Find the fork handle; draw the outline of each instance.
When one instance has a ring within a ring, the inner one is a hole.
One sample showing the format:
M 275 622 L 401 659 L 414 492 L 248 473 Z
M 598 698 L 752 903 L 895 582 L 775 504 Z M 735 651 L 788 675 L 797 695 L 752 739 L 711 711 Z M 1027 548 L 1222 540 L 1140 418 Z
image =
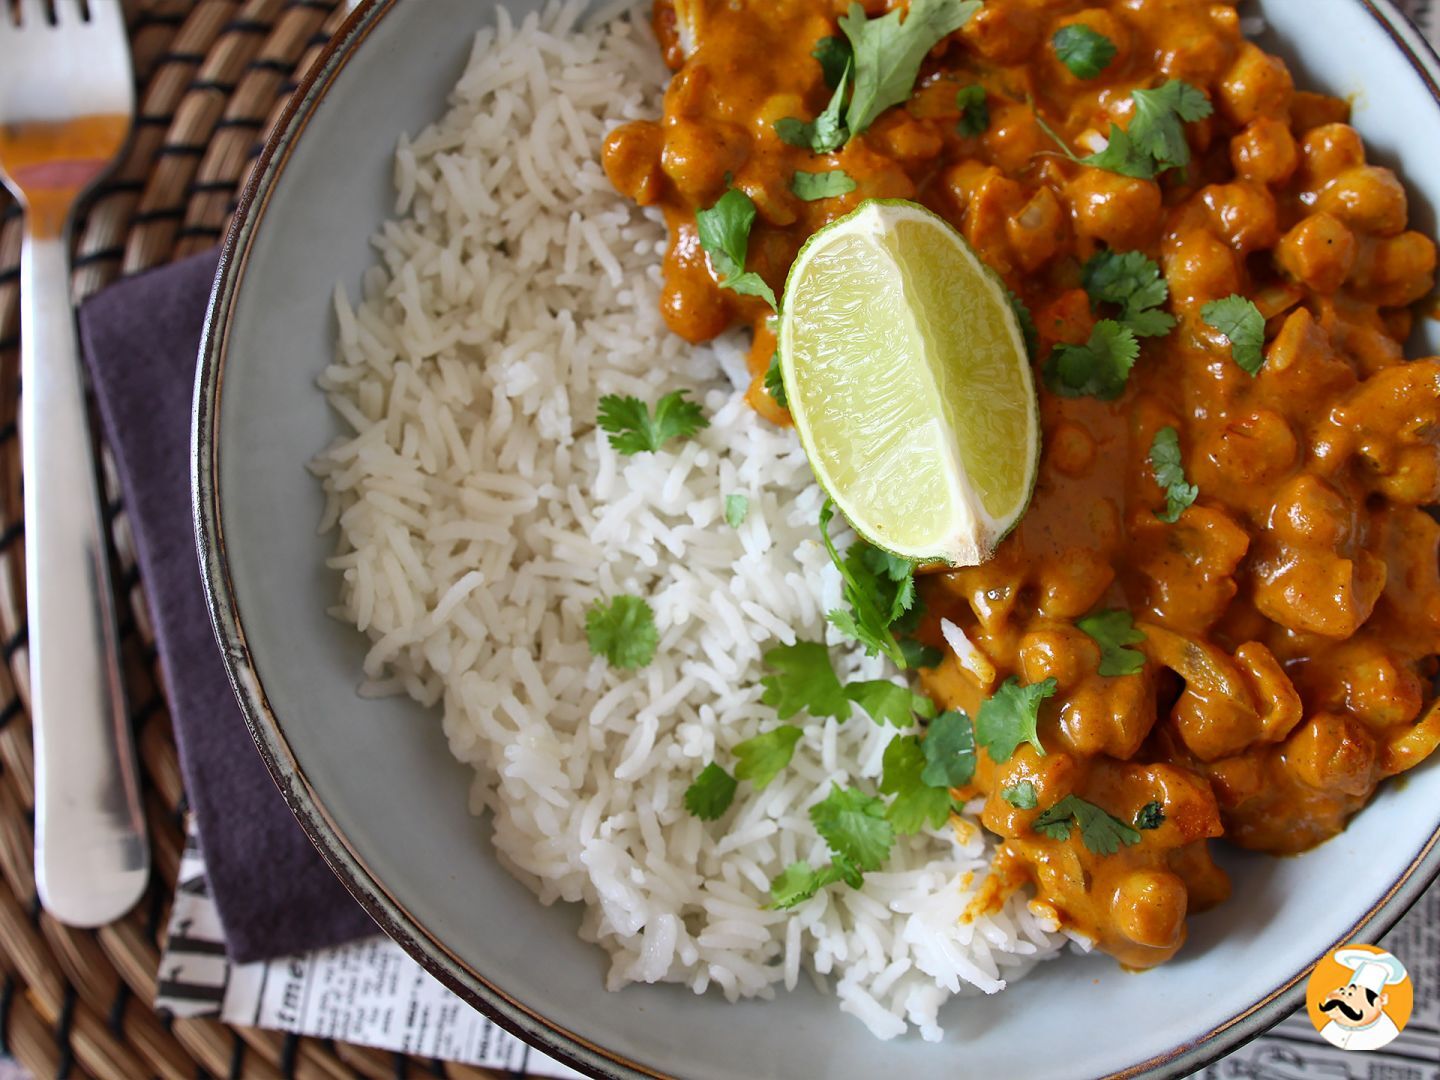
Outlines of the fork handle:
M 24 494 L 30 694 L 35 764 L 35 877 L 41 903 L 57 920 L 74 926 L 98 926 L 117 919 L 137 902 L 148 881 L 150 860 L 118 657 L 114 610 L 75 321 L 70 299 L 69 245 L 31 215 L 21 254 L 21 435 Z

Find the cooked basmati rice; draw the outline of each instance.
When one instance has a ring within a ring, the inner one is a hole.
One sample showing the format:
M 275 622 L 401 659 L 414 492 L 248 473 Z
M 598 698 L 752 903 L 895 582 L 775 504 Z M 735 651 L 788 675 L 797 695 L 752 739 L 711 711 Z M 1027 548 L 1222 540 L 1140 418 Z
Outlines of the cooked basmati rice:
M 604 133 L 620 121 L 657 115 L 667 75 L 644 19 L 632 11 L 583 27 L 575 0 L 515 24 L 501 7 L 496 27 L 480 33 L 446 115 L 396 151 L 396 216 L 373 240 L 381 261 L 365 275 L 358 305 L 336 288 L 337 356 L 321 383 L 350 433 L 314 463 L 329 498 L 324 528 L 339 528 L 340 617 L 370 637 L 363 693 L 405 693 L 440 710 L 452 753 L 476 770 L 470 810 L 488 816 L 499 859 L 544 902 L 583 902 L 582 936 L 611 954 L 607 986 L 666 981 L 736 999 L 795 988 L 804 970 L 882 1039 L 916 1026 L 926 1040 L 940 1038 L 939 1007 L 965 990 L 998 992 L 1065 940 L 1019 898 L 976 922 L 960 918 L 991 854 L 979 827 L 940 831 L 898 840 L 886 871 L 868 875 L 860 892 L 836 885 L 789 913 L 767 909 L 769 881 L 793 860 L 829 857 L 805 813 L 836 782 L 874 788 L 892 730 L 864 718 L 807 720 L 792 764 L 761 793 L 746 783 L 723 820 L 706 824 L 683 810 L 682 792 L 710 760 L 733 765 L 733 745 L 775 724 L 774 710 L 760 703 L 761 654 L 775 643 L 829 637 L 844 677 L 882 677 L 883 666 L 843 644 L 823 620 L 840 587 L 816 536 L 821 497 L 793 434 L 762 421 L 744 404 L 744 343 L 731 339 L 697 349 L 667 331 L 657 311 L 664 226 L 614 193 L 597 162 Z M 602 393 L 632 394 L 648 402 L 681 387 L 703 403 L 711 427 L 652 454 L 620 457 L 592 422 Z M 661 639 L 653 662 L 637 672 L 617 671 L 589 654 L 583 622 L 591 601 L 627 592 L 649 598 Z M 738 529 L 724 523 L 724 497 L 746 496 L 749 514 Z

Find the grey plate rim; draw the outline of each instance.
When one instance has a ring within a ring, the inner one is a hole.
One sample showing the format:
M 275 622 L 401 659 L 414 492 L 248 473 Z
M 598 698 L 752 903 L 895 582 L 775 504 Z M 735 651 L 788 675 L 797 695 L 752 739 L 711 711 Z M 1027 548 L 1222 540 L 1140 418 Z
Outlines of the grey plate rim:
M 396 7 L 397 0 L 362 0 L 338 30 L 289 101 L 266 142 L 243 190 L 224 243 L 205 319 L 192 410 L 191 461 L 192 518 L 206 602 L 227 673 L 249 731 L 270 774 L 296 818 L 331 870 L 383 931 L 440 982 L 494 1022 L 541 1051 L 588 1075 L 614 1080 L 673 1079 L 583 1038 L 524 1005 L 463 961 L 424 928 L 374 874 L 332 818 L 292 752 L 251 657 L 228 568 L 219 492 L 219 403 L 235 304 L 255 235 L 290 153 L 338 74 L 379 22 Z M 1304 968 L 1202 1036 L 1113 1073 L 1102 1080 L 1185 1077 L 1263 1033 L 1297 1007 Z M 1375 943 L 1406 913 L 1440 872 L 1440 833 L 1438 829 L 1384 895 L 1359 917 L 1342 941 Z M 1381 27 L 1440 104 L 1440 56 L 1391 0 L 1355 0 Z

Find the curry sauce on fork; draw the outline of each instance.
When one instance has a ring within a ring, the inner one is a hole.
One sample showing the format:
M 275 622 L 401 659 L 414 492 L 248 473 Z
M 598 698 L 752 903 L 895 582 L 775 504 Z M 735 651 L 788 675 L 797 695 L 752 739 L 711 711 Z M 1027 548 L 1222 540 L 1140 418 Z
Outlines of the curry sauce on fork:
M 1139 358 L 1116 401 L 1040 390 L 1044 453 L 1032 507 L 988 563 L 925 576 L 922 638 L 938 646 L 947 619 L 973 646 L 964 664 L 953 649 L 920 679 L 939 704 L 971 713 L 1012 675 L 1022 686 L 1055 680 L 1040 710 L 1039 739 L 998 764 L 982 751 L 967 796 L 984 795 L 983 823 L 1002 840 L 981 904 L 1028 883 L 1059 920 L 1136 969 L 1164 962 L 1184 943 L 1186 915 L 1224 900 L 1231 886 L 1206 847 L 1215 838 L 1278 855 L 1303 851 L 1338 833 L 1384 779 L 1420 763 L 1440 740 L 1432 682 L 1440 649 L 1440 527 L 1424 508 L 1440 499 L 1440 360 L 1404 358 L 1414 304 L 1434 286 L 1435 244 L 1408 228 L 1407 193 L 1390 169 L 1370 163 L 1342 100 L 1296 90 L 1285 63 L 1244 39 L 1234 3 L 1199 0 L 993 0 L 928 54 L 910 98 L 828 155 L 781 140 L 776 121 L 818 117 L 834 93 L 814 52 L 849 5 L 833 0 L 656 0 L 654 24 L 673 76 L 660 121 L 626 124 L 607 141 L 604 166 L 618 188 L 641 204 L 661 208 L 671 229 L 661 306 L 669 327 L 700 343 L 739 323 L 754 326 L 752 404 L 776 423 L 787 419 L 763 383 L 775 344 L 764 300 L 723 288 L 699 241 L 695 217 L 733 187 L 746 192 L 757 210 L 746 264 L 779 294 L 798 249 L 815 231 L 872 198 L 914 199 L 950 221 L 1035 316 L 1037 375 L 1058 345 L 1084 346 L 1100 318 L 1081 273 L 1097 252 L 1141 252 L 1162 268 L 1174 330 L 1142 339 Z M 1133 93 L 1179 79 L 1207 95 L 1214 114 L 1184 126 L 1192 161 L 1149 180 L 1077 162 L 1054 138 L 1085 154 L 1134 121 Z M 1149 815 L 1137 841 L 1104 855 L 1035 821 L 1071 794 L 1127 823 Z M 1249 299 L 1264 319 L 1263 364 L 1251 375 L 1201 310 L 1233 294 Z M 1076 622 L 1110 608 L 1130 612 L 1144 659 L 1134 674 L 1101 674 L 1102 646 Z M 1053 35 L 1074 23 L 1093 29 L 1116 47 L 1102 73 L 1082 79 L 1057 57 Z M 1185 476 L 1199 495 L 1170 522 L 1151 452 L 1162 429 L 1174 428 Z M 794 174 L 837 170 L 855 183 L 844 195 L 806 200 L 795 193 Z M 961 123 L 982 99 L 988 125 Z M 865 3 L 871 17 L 903 4 Z M 1034 799 L 1005 798 L 1026 781 Z

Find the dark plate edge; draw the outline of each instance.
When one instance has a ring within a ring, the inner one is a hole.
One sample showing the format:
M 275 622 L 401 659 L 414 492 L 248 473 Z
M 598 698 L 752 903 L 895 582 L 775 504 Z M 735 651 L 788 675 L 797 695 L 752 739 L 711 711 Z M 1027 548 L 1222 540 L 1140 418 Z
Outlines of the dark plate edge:
M 332 871 L 379 926 L 440 982 L 500 1026 L 543 1052 L 587 1074 L 607 1080 L 672 1080 L 663 1074 L 619 1056 L 563 1028 L 506 994 L 427 933 L 378 880 L 326 812 L 290 748 L 252 662 L 229 575 L 220 513 L 218 471 L 218 407 L 235 298 L 242 283 L 251 243 L 292 148 L 341 69 L 397 0 L 363 0 L 343 24 L 287 104 L 246 185 L 224 243 L 206 317 L 194 395 L 191 452 L 192 516 L 207 605 L 229 679 L 249 730 L 272 777 L 295 816 Z M 1298 1006 L 1309 965 L 1220 1026 L 1170 1051 L 1120 1070 L 1104 1080 L 1186 1077 L 1263 1033 Z M 1440 833 L 1438 829 L 1386 893 L 1356 921 L 1352 928 L 1314 958 L 1347 941 L 1376 942 L 1406 913 L 1440 872 Z M 1356 0 L 1377 21 L 1440 104 L 1440 56 L 1389 0 Z

